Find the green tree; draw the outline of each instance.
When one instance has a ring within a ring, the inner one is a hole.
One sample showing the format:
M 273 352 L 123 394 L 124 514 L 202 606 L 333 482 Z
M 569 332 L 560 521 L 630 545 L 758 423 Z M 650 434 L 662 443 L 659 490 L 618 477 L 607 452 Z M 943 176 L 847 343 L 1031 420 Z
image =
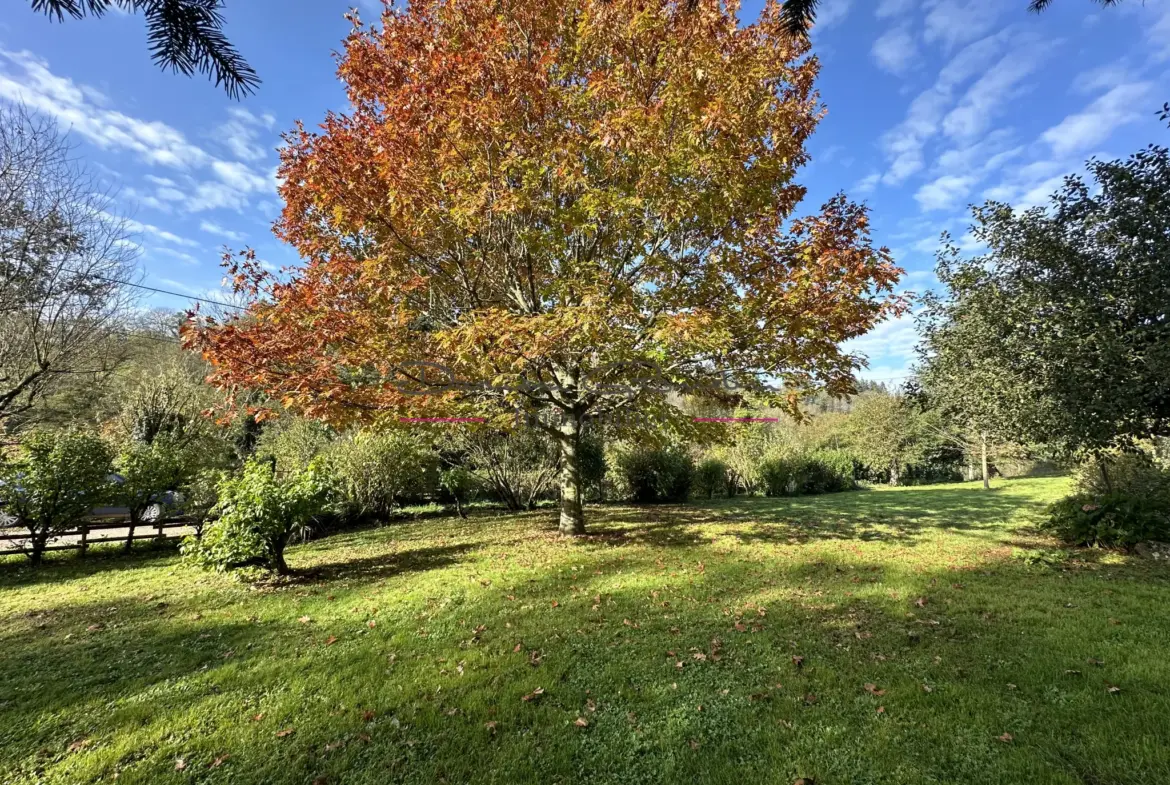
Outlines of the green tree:
M 103 440 L 91 434 L 37 432 L 25 439 L 15 460 L 0 466 L 0 507 L 16 520 L 17 525 L 29 531 L 29 543 L 26 552 L 33 564 L 40 563 L 48 541 L 69 528 L 107 498 L 111 465 L 110 449 Z
M 874 472 L 887 475 L 889 485 L 898 485 L 908 467 L 926 458 L 928 449 L 934 441 L 921 413 L 905 396 L 877 393 L 860 395 L 855 401 L 845 429 L 852 449 L 860 460 Z
M 111 9 L 129 13 L 144 13 L 152 57 L 160 67 L 189 76 L 198 71 L 214 79 L 217 86 L 222 85 L 229 96 L 235 99 L 254 92 L 260 81 L 255 72 L 235 49 L 223 34 L 223 0 L 31 0 L 31 8 L 61 22 L 67 17 L 80 19 L 86 16 L 101 17 Z
M 946 292 L 928 304 L 923 346 L 924 386 L 965 418 L 1018 442 L 1045 445 L 1057 455 L 1086 456 L 1166 433 L 1170 420 L 1170 220 L 1170 156 L 1165 148 L 1151 147 L 1125 160 L 1088 162 L 1092 183 L 1070 176 L 1048 205 L 1019 212 L 993 201 L 974 209 L 973 236 L 989 249 L 985 255 L 964 261 L 950 250 L 938 268 Z
M 115 460 L 115 468 L 121 479 L 112 495 L 129 509 L 129 523 L 125 549 L 131 550 L 135 529 L 145 520 L 152 520 L 165 514 L 167 504 L 161 499 L 167 491 L 178 491 L 196 475 L 199 465 L 191 444 L 185 444 L 169 436 L 164 436 L 148 442 L 132 441 L 125 446 Z
M 189 538 L 183 544 L 183 555 L 200 565 L 221 570 L 251 564 L 259 565 L 282 575 L 290 572 L 284 556 L 286 547 L 293 537 L 304 532 L 315 516 L 321 512 L 328 499 L 329 488 L 319 461 L 311 463 L 308 468 L 282 476 L 277 474 L 268 461 L 252 460 L 247 463 L 239 475 L 226 478 L 218 488 L 217 520 L 209 525 L 201 539 Z

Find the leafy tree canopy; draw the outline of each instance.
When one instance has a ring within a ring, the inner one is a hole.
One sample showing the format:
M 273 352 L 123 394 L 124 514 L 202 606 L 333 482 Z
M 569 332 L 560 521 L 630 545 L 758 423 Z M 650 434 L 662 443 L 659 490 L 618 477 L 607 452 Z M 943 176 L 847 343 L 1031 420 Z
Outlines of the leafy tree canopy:
M 508 1 L 493 7 L 471 0 L 422 0 L 384 14 L 381 28 L 365 28 L 356 17 L 338 66 L 352 105 L 348 114 L 328 114 L 319 134 L 300 127 L 288 135 L 280 169 L 286 206 L 277 230 L 307 261 L 288 281 L 276 281 L 249 254 L 234 266 L 235 285 L 254 300 L 247 316 L 186 334 L 213 361 L 220 385 L 260 388 L 294 410 L 335 421 L 407 415 L 513 417 L 516 410 L 541 413 L 533 422 L 555 434 L 562 448 L 566 530 L 581 531 L 576 451 L 586 419 L 632 409 L 693 431 L 695 424 L 667 400 L 681 384 L 724 400 L 782 379 L 790 407 L 803 390 L 851 391 L 857 359 L 838 347 L 903 306 L 892 290 L 900 273 L 885 250 L 871 246 L 866 210 L 839 194 L 812 217 L 793 217 L 806 189 L 793 181 L 822 110 L 813 86 L 819 64 L 782 26 L 779 3 L 769 2 L 756 23 L 741 28 L 732 5 L 716 2 L 638 4 L 597 0 Z

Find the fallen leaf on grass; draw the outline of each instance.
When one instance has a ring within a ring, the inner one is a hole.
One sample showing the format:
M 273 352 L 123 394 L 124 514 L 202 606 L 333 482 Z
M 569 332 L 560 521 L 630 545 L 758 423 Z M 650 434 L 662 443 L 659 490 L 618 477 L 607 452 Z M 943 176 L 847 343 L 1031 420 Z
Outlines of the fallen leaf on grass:
M 815 704 L 818 700 L 816 695 L 812 693 L 807 693 L 803 699 L 806 705 L 810 705 Z
M 102 629 L 102 624 L 92 624 L 87 627 L 87 631 L 91 632 L 98 631 Z
M 1106 690 L 1108 694 L 1118 694 L 1122 689 L 1118 686 L 1107 683 Z
M 1086 662 L 1091 665 L 1100 667 L 1104 665 L 1104 661 L 1096 658 L 1088 658 Z
M 1002 742 L 1007 743 L 1012 742 L 1014 738 L 1011 733 L 1006 732 L 1002 735 L 996 738 Z
M 376 621 L 372 619 L 367 622 L 367 627 L 372 629 L 376 627 Z
M 334 636 L 331 635 L 326 639 L 325 644 L 326 646 L 330 646 L 334 644 L 338 639 Z
M 932 687 L 926 684 L 922 684 L 921 687 L 923 691 L 927 693 L 931 693 L 934 689 Z
M 866 683 L 864 686 L 865 691 L 866 691 L 873 695 L 878 696 L 883 696 L 887 692 L 883 689 L 878 689 L 876 685 L 871 683 Z
M 814 780 L 807 778 L 800 778 L 794 782 L 794 785 L 815 785 Z
M 554 599 L 551 603 L 551 608 L 555 608 L 559 607 L 559 602 L 555 600 Z
M 209 767 L 212 768 L 217 768 L 221 766 L 229 757 L 230 759 L 230 754 L 225 754 L 215 758 Z
M 794 665 L 799 669 L 803 668 L 804 656 L 795 655 L 791 658 Z
M 298 621 L 303 624 L 307 624 L 311 622 L 311 617 L 310 617 L 306 615 L 299 618 Z
M 373 720 L 376 716 L 374 711 L 370 710 L 364 710 L 362 716 L 362 720 L 365 722 L 369 722 Z
M 324 750 L 326 753 L 331 752 L 344 747 L 345 743 L 342 739 L 334 742 L 329 743 L 324 746 Z
M 258 722 L 262 720 L 265 716 L 265 712 L 261 712 L 256 714 L 251 717 L 251 721 Z
M 539 699 L 539 698 L 544 692 L 543 688 L 538 687 L 530 693 L 526 695 L 522 696 L 522 701 L 527 702 L 531 702 Z
M 695 739 L 691 739 L 688 743 L 692 750 L 697 750 L 700 746 L 699 741 Z
M 495 733 L 498 722 L 493 720 L 494 721 L 489 721 L 485 724 L 485 728 L 489 731 L 494 734 Z
M 918 597 L 913 603 L 918 607 L 925 607 L 928 601 L 927 597 Z
M 177 771 L 182 771 L 187 768 L 187 764 L 185 760 L 181 758 L 176 759 L 174 769 Z
M 575 719 L 574 723 L 577 727 L 581 727 L 583 728 L 588 726 L 589 724 L 588 720 L 583 717 L 579 717 Z
M 295 733 L 295 728 L 288 728 L 279 731 L 275 734 L 277 738 L 282 738 L 286 737 Z
M 522 644 L 518 642 L 515 646 L 513 650 L 513 653 L 518 653 L 522 651 Z
M 885 708 L 884 706 L 880 706 L 875 710 L 880 714 L 884 714 L 885 712 Z
M 68 752 L 78 752 L 88 747 L 92 744 L 92 740 L 88 738 L 84 738 L 73 741 L 68 747 Z

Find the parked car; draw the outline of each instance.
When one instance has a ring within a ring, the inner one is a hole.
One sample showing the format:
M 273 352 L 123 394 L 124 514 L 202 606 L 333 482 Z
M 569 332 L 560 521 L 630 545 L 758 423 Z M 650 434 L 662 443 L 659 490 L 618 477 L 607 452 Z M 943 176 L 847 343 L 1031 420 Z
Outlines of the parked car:
M 150 524 L 161 520 L 169 514 L 173 514 L 180 511 L 183 495 L 177 491 L 166 491 L 152 496 L 152 503 L 143 511 L 139 522 Z M 89 512 L 89 517 L 106 520 L 123 518 L 128 519 L 130 514 L 129 507 L 113 505 L 95 507 Z M 17 527 L 20 523 L 17 517 L 4 509 L 3 488 L 0 488 L 0 529 Z M 112 486 L 125 484 L 125 478 L 114 472 L 107 477 Z

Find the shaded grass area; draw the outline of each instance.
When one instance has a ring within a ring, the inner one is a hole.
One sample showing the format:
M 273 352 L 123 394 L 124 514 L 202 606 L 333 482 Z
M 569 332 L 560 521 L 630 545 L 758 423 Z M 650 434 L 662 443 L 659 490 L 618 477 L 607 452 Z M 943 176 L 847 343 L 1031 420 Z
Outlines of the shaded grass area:
M 481 783 L 791 783 L 801 776 L 822 783 L 1032 782 L 1083 783 L 1170 782 L 1170 581 L 1165 566 L 1114 554 L 1062 551 L 1032 528 L 1042 506 L 1066 492 L 1064 479 L 1009 481 L 988 494 L 973 485 L 871 490 L 807 499 L 730 499 L 688 506 L 591 508 L 593 536 L 562 540 L 550 511 L 415 522 L 333 536 L 289 552 L 301 579 L 285 586 L 251 586 L 184 567 L 170 551 L 85 561 L 62 557 L 36 572 L 11 559 L 0 570 L 0 782 Z

